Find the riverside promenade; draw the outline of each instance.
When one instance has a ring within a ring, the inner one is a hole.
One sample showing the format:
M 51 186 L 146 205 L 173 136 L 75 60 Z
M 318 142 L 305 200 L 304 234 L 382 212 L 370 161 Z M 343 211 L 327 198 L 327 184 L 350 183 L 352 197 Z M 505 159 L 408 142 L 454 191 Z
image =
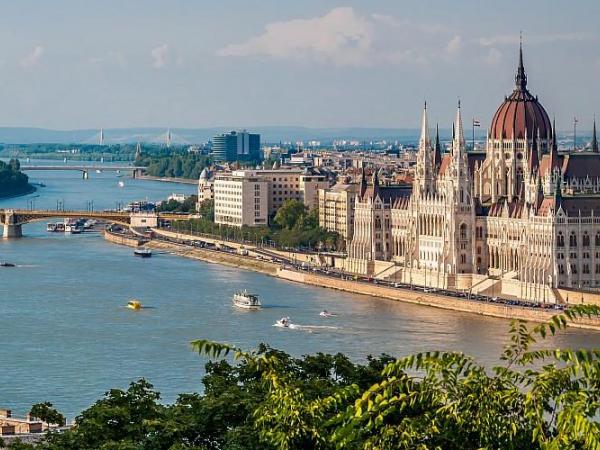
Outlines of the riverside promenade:
M 207 241 L 207 238 L 160 230 L 155 230 L 155 238 L 148 240 L 144 245 L 150 248 L 180 256 L 261 273 L 288 281 L 343 291 L 351 293 L 432 307 L 505 319 L 519 319 L 531 322 L 547 322 L 562 311 L 549 307 L 522 306 L 472 299 L 462 296 L 457 292 L 453 295 L 443 295 L 432 290 L 416 287 L 412 289 L 390 285 L 372 283 L 354 279 L 353 277 L 334 275 L 324 271 L 302 269 L 285 260 L 269 261 L 262 258 L 259 249 L 216 239 L 211 239 L 215 243 L 223 242 L 229 246 L 237 245 L 239 249 L 243 248 L 249 253 L 243 255 L 236 252 L 234 246 L 224 250 L 217 247 L 203 248 L 188 244 L 197 241 Z M 582 318 L 568 325 L 572 327 L 600 331 L 600 318 Z M 134 239 L 121 239 L 105 232 L 105 238 L 114 243 L 138 247 L 138 241 Z

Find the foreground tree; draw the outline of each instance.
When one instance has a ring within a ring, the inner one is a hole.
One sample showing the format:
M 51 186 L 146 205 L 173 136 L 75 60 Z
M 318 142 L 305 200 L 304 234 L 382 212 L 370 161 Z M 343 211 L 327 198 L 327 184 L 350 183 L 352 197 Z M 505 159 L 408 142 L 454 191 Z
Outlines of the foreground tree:
M 160 405 L 158 393 L 144 380 L 132 384 L 127 391 L 113 390 L 78 417 L 72 431 L 50 436 L 38 447 L 45 450 L 114 449 L 293 450 L 316 449 L 320 450 L 465 449 L 600 449 L 600 431 L 598 421 L 600 410 L 600 351 L 593 349 L 547 349 L 542 340 L 567 328 L 568 323 L 584 316 L 600 316 L 600 308 L 595 306 L 575 306 L 552 318 L 551 322 L 531 327 L 523 321 L 513 321 L 509 331 L 510 338 L 495 369 L 485 369 L 468 356 L 451 352 L 428 352 L 397 359 L 385 355 L 370 359 L 363 365 L 353 363 L 343 355 L 319 354 L 296 358 L 263 345 L 251 353 L 228 345 L 203 340 L 192 342 L 195 351 L 219 360 L 207 363 L 203 394 L 182 394 L 173 405 Z
M 66 424 L 66 420 L 64 416 L 53 407 L 52 403 L 48 402 L 34 404 L 29 412 L 29 416 L 37 418 L 45 422 L 50 425 L 54 425 L 63 426 Z

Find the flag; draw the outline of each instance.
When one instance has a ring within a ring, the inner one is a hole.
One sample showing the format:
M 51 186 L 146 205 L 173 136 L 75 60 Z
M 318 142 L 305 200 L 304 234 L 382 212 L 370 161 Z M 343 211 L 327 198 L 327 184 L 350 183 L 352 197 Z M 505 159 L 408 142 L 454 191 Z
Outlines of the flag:
M 477 119 L 473 119 L 473 127 L 480 127 L 480 121 Z

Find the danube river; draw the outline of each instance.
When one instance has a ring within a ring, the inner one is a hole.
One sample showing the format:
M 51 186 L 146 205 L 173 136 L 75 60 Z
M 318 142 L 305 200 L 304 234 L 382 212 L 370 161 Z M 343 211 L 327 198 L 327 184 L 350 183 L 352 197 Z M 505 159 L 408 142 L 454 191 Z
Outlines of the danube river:
M 189 341 L 206 338 L 252 348 L 262 341 L 296 355 L 317 352 L 344 352 L 356 360 L 384 352 L 398 356 L 425 350 L 459 350 L 472 354 L 488 366 L 494 363 L 506 339 L 507 321 L 359 296 L 287 282 L 256 273 L 237 270 L 164 254 L 156 254 L 150 259 L 135 259 L 130 248 L 108 244 L 96 233 L 69 236 L 45 231 L 45 223 L 25 225 L 23 239 L 0 241 L 0 260 L 16 263 L 16 268 L 0 268 L 0 362 L 0 406 L 25 414 L 32 403 L 49 400 L 71 418 L 112 387 L 126 387 L 130 381 L 145 377 L 161 392 L 165 402 L 173 401 L 179 392 L 200 391 L 204 360 L 190 350 Z M 193 192 L 194 186 L 118 178 L 115 173 L 90 174 L 90 179 L 82 181 L 80 172 L 31 172 L 32 181 L 47 184 L 32 195 L 0 201 L 0 208 L 56 208 L 57 202 L 64 202 L 65 209 L 85 209 L 93 200 L 95 209 L 114 208 L 116 203 L 139 199 L 158 200 L 174 192 Z M 237 311 L 231 307 L 231 297 L 235 288 L 246 288 L 261 295 L 265 308 L 259 312 Z M 600 333 L 575 330 L 555 340 L 555 344 L 600 347 Z M 288 315 L 292 322 L 303 326 L 295 330 L 272 327 L 275 320 Z M 140 299 L 148 308 L 137 313 L 123 307 L 131 297 Z M 325 319 L 318 315 L 324 309 L 338 313 L 337 317 Z M 126 184 L 121 188 L 116 184 L 120 179 Z

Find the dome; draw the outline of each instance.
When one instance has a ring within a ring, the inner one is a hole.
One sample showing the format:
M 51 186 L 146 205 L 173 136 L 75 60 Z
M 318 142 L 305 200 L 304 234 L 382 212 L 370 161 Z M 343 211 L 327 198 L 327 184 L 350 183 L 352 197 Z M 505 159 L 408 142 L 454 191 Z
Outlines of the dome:
M 548 139 L 551 135 L 552 129 L 549 117 L 544 108 L 539 102 L 527 89 L 527 77 L 523 65 L 522 47 L 520 48 L 519 59 L 519 65 L 515 79 L 516 87 L 512 94 L 506 98 L 497 110 L 493 118 L 490 129 L 490 138 L 499 140 L 502 139 L 524 139 L 527 134 L 529 140 L 535 138 L 538 134 L 543 139 Z

